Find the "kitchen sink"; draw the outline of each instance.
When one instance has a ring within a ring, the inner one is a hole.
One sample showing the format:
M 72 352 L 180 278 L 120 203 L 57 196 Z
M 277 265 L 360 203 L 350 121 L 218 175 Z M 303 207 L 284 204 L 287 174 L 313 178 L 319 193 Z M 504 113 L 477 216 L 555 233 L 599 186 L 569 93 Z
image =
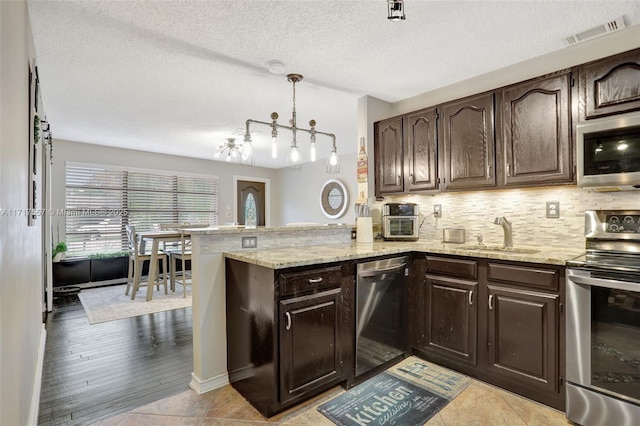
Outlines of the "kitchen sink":
M 512 247 L 491 246 L 485 245 L 475 245 L 473 246 L 463 246 L 460 248 L 464 250 L 477 251 L 486 251 L 514 253 L 528 254 L 532 254 L 540 252 L 540 250 L 522 248 Z

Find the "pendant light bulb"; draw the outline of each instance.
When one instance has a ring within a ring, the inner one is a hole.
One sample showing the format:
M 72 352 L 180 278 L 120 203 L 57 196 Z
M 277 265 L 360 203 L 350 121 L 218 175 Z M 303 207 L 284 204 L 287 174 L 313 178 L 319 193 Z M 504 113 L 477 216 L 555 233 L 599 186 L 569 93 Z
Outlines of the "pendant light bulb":
M 215 159 L 219 159 L 221 154 L 219 150 L 218 152 L 216 152 L 214 153 L 214 157 Z
M 274 135 L 274 137 L 272 137 L 271 146 L 271 157 L 274 159 L 278 158 L 277 157 L 277 139 Z
M 315 162 L 316 160 L 316 143 L 314 142 L 313 141 L 310 145 L 310 158 L 312 162 Z
M 226 160 L 228 162 L 232 161 L 231 160 L 231 153 L 230 151 L 227 155 Z

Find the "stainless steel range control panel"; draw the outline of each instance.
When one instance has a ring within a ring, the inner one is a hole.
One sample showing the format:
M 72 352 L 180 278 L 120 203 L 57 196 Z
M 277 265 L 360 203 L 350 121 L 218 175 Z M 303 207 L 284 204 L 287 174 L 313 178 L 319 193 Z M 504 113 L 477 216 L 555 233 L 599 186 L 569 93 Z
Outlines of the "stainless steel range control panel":
M 609 214 L 605 216 L 605 232 L 612 233 L 640 233 L 640 215 L 625 215 Z
M 592 210 L 585 212 L 585 236 L 588 242 L 591 240 L 640 240 L 640 210 Z

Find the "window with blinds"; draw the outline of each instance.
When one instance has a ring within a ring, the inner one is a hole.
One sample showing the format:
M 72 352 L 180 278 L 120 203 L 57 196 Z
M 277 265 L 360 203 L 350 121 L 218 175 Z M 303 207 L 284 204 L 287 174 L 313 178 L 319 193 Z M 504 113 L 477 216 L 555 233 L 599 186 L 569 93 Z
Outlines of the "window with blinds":
M 126 225 L 131 224 L 139 231 L 158 229 L 162 223 L 218 224 L 218 176 L 175 174 L 168 174 L 160 172 L 131 170 L 98 166 L 67 163 L 65 181 L 65 230 L 69 256 L 86 256 L 91 254 L 127 251 Z

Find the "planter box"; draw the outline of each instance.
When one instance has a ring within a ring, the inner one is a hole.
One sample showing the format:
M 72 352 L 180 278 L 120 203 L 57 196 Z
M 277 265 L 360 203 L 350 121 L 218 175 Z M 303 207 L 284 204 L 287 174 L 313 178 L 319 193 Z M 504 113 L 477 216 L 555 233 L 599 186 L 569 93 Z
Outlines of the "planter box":
M 90 267 L 90 281 L 95 282 L 119 279 L 124 279 L 127 277 L 128 269 L 128 257 L 121 257 L 104 258 L 94 259 L 90 259 L 91 266 Z
M 82 259 L 64 260 L 53 263 L 53 286 L 58 287 L 115 280 L 121 280 L 125 282 L 128 275 L 128 271 L 129 261 L 128 256 L 93 259 Z M 144 261 L 142 276 L 148 275 L 149 262 Z M 181 270 L 180 262 L 176 262 L 177 271 Z M 190 268 L 190 261 L 186 261 L 187 268 Z M 161 264 L 159 270 L 163 272 Z
M 61 260 L 63 261 L 53 263 L 53 285 L 54 287 L 71 285 L 85 283 L 89 282 L 91 278 L 91 265 L 89 259 L 77 259 L 73 260 Z

